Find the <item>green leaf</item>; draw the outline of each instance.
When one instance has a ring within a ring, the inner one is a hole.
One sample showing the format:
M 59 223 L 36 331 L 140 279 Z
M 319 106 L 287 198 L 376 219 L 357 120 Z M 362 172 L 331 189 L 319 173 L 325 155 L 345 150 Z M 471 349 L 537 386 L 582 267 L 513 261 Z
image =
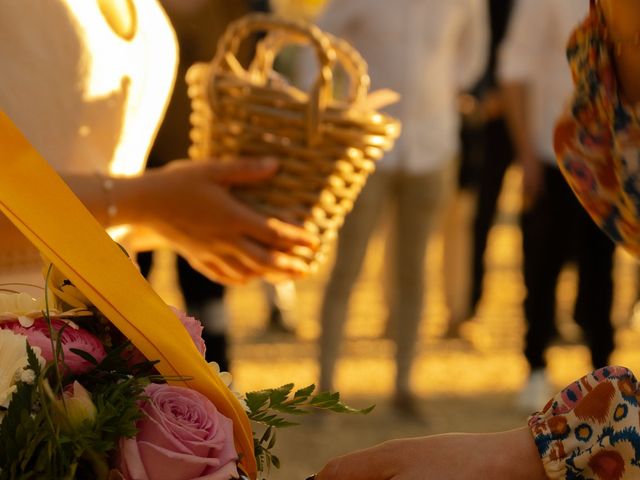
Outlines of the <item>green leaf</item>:
M 27 342 L 26 346 L 28 363 L 29 368 L 34 371 L 36 376 L 40 376 L 41 372 L 41 368 L 36 354 L 31 345 Z
M 92 355 L 85 351 L 75 348 L 70 348 L 69 351 L 79 356 L 93 365 L 97 366 L 98 365 L 98 361 Z
M 313 392 L 315 390 L 315 386 L 316 385 L 312 384 L 304 388 L 297 390 L 294 395 L 294 398 L 298 399 L 301 398 L 305 399 L 309 397 Z
M 259 439 L 254 435 L 254 450 L 259 472 L 268 472 L 271 465 L 278 469 L 280 465 L 280 460 L 271 453 L 276 443 L 275 429 L 289 427 L 297 424 L 287 419 L 286 415 L 302 415 L 310 413 L 314 410 L 327 410 L 339 413 L 362 414 L 369 413 L 375 406 L 371 406 L 363 409 L 355 409 L 341 402 L 339 393 L 321 392 L 314 396 L 315 384 L 296 390 L 293 394 L 294 384 L 288 384 L 278 388 L 246 393 L 246 402 L 249 408 L 249 418 L 253 421 L 267 427 Z
M 262 408 L 268 404 L 270 395 L 269 391 L 257 391 L 255 392 L 250 392 L 245 395 L 245 400 L 249 409 L 251 413 L 260 411 Z

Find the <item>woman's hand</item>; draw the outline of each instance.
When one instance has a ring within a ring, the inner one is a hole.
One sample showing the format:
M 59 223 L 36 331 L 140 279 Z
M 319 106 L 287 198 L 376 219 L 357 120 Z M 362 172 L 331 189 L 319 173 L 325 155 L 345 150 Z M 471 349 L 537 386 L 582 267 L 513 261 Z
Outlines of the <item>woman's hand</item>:
M 390 441 L 374 447 L 337 458 L 329 462 L 316 476 L 316 480 L 492 480 L 500 479 L 519 480 L 547 480 L 533 440 L 527 427 L 512 431 L 489 434 L 450 434 Z
M 295 246 L 316 248 L 316 238 L 300 227 L 262 216 L 233 197 L 229 191 L 230 186 L 263 181 L 275 173 L 278 164 L 274 159 L 241 160 L 228 164 L 209 162 L 175 161 L 165 167 L 150 171 L 141 177 L 116 182 L 113 192 L 119 213 L 116 223 L 127 223 L 150 227 L 164 237 L 198 270 L 217 281 L 234 284 L 243 283 L 255 277 L 274 276 L 299 276 L 308 272 L 307 264 L 290 253 Z

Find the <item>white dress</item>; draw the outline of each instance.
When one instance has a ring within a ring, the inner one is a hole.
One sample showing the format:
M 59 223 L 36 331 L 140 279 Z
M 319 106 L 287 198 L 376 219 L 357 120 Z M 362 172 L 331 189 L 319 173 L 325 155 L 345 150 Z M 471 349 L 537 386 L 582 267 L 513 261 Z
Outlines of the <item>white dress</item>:
M 34 146 L 60 173 L 111 173 L 119 175 L 136 175 L 142 171 L 149 150 L 167 104 L 174 80 L 177 61 L 177 45 L 173 31 L 165 14 L 156 0 L 120 0 L 120 4 L 128 8 L 135 19 L 133 35 L 126 39 L 116 26 L 112 27 L 96 0 L 0 0 L 0 108 L 12 119 Z M 36 281 L 40 279 L 37 251 L 0 251 L 0 283 L 11 281 Z

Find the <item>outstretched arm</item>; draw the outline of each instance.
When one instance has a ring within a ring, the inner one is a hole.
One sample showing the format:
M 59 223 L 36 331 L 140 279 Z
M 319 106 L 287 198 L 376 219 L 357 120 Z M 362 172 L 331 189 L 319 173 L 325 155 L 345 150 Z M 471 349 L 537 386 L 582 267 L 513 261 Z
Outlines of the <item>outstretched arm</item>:
M 296 246 L 315 247 L 315 239 L 302 228 L 260 215 L 234 198 L 229 191 L 230 186 L 262 181 L 276 173 L 277 161 L 240 160 L 228 165 L 211 162 L 176 161 L 166 167 L 148 172 L 138 177 L 111 179 L 112 184 L 106 192 L 102 179 L 96 175 L 63 175 L 66 182 L 91 212 L 105 227 L 128 224 L 156 233 L 184 256 L 202 273 L 224 283 L 241 283 L 256 277 L 271 276 L 298 276 L 308 272 L 308 266 L 289 252 Z M 7 250 L 18 250 L 27 246 L 26 239 L 0 214 L 0 248 Z M 108 213 L 109 204 L 118 208 L 111 217 Z
M 389 441 L 374 447 L 337 458 L 329 462 L 316 476 L 317 480 L 459 480 L 463 479 L 486 480 L 504 479 L 517 480 L 547 480 L 546 476 L 531 433 L 527 427 L 511 431 L 488 434 L 449 434 Z

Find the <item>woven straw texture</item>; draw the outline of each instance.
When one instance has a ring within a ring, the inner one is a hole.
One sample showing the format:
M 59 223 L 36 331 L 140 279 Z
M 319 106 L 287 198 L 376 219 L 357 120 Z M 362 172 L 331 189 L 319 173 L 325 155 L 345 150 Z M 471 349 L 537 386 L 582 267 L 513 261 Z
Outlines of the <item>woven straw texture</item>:
M 393 144 L 400 132 L 399 121 L 373 109 L 368 96 L 370 83 L 365 62 L 349 44 L 322 31 L 314 25 L 263 14 L 251 14 L 231 24 L 220 41 L 216 55 L 211 62 L 192 65 L 187 75 L 192 106 L 190 158 L 231 161 L 239 156 L 273 156 L 280 160 L 279 172 L 267 182 L 234 189 L 235 195 L 262 213 L 299 225 L 319 236 L 320 248 L 314 252 L 302 248 L 294 253 L 314 267 L 325 258 L 330 245 L 370 174 L 374 171 L 375 164 Z M 283 48 L 292 44 L 310 45 L 315 52 L 318 63 L 318 76 L 308 92 L 292 86 L 273 70 L 274 60 Z M 244 68 L 236 58 L 242 42 L 252 35 L 263 32 L 267 34 L 258 43 L 251 64 Z M 348 76 L 349 92 L 342 99 L 334 95 L 334 71 L 339 64 Z

